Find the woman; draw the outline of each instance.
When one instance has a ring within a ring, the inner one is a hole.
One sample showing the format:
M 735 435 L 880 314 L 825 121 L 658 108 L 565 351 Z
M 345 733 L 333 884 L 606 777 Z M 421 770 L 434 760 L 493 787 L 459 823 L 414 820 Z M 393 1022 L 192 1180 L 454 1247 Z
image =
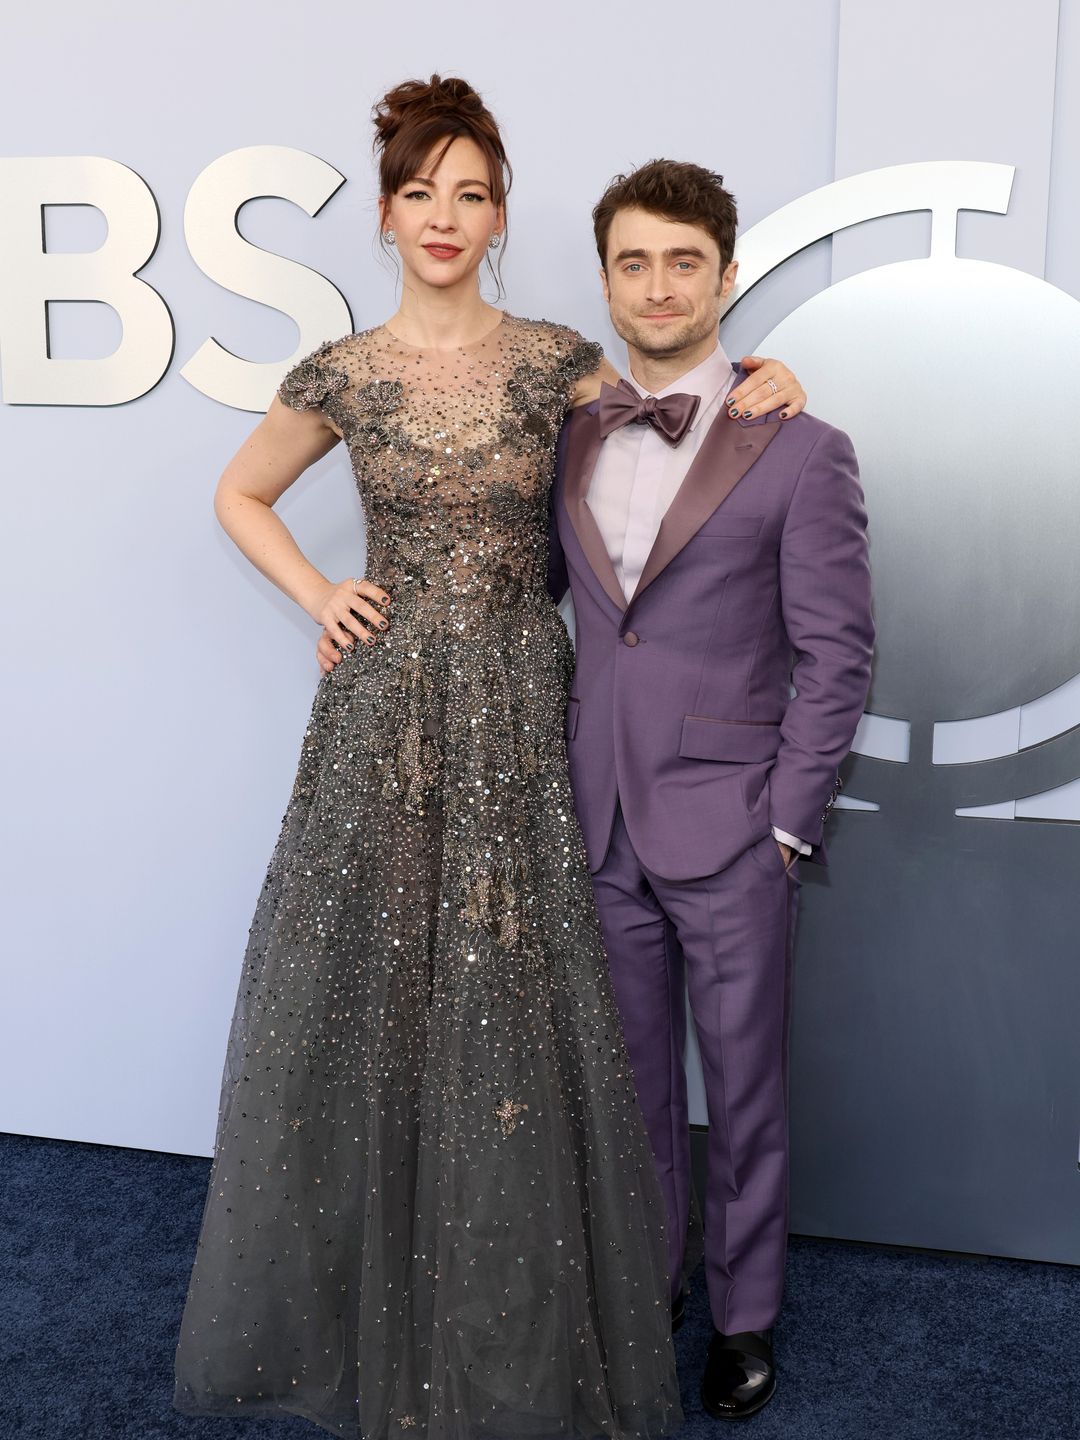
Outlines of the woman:
M 681 1419 L 672 1353 L 661 1199 L 619 1029 L 566 773 L 562 712 L 572 663 L 568 637 L 546 593 L 546 528 L 555 436 L 567 407 L 590 400 L 612 371 L 597 348 L 563 327 L 502 315 L 479 298 L 478 267 L 505 232 L 506 157 L 494 119 L 462 80 L 399 85 L 377 109 L 382 231 L 403 262 L 403 305 L 387 324 L 322 347 L 287 375 L 267 415 L 221 477 L 216 506 L 222 524 L 252 562 L 352 650 L 317 691 L 292 795 L 254 918 L 229 1045 L 213 1170 L 177 1356 L 176 1405 L 189 1413 L 297 1412 L 337 1435 L 464 1437 L 651 1437 L 673 1433 Z M 341 437 L 347 444 L 366 511 L 371 582 L 331 583 L 306 561 L 271 508 L 282 492 Z

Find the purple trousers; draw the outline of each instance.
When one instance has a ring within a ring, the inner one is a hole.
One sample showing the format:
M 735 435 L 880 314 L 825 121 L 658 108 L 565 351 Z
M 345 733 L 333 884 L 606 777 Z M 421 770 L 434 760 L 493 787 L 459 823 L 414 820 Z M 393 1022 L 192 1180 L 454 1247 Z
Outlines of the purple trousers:
M 689 1116 L 684 1062 L 687 993 L 702 1060 L 709 1119 L 707 1188 L 703 1206 L 707 1284 L 714 1326 L 725 1333 L 767 1329 L 777 1319 L 782 1295 L 788 1224 L 788 1058 L 792 941 L 798 881 L 785 867 L 778 845 L 770 834 L 718 874 L 688 882 L 668 882 L 643 868 L 634 850 L 619 810 L 606 858 L 593 879 L 610 969 L 638 1091 L 667 1204 L 669 1259 L 673 1299 L 682 1285 L 691 1189 Z

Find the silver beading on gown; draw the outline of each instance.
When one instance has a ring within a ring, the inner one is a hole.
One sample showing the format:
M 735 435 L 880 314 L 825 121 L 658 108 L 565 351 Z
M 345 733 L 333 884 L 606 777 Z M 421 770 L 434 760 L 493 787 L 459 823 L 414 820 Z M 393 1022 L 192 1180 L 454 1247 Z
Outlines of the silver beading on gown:
M 557 433 L 576 379 L 599 365 L 600 351 L 566 328 L 506 316 L 483 340 L 450 354 L 407 347 L 382 327 L 325 345 L 289 372 L 278 393 L 295 410 L 321 405 L 345 436 L 368 522 L 367 574 L 391 595 L 390 628 L 372 649 L 358 644 L 318 686 L 291 796 L 252 924 L 228 1047 L 211 1181 L 177 1351 L 175 1405 L 188 1414 L 296 1413 L 341 1437 L 443 1440 L 587 1440 L 670 1435 L 682 1422 L 673 1362 L 662 1200 L 618 1022 L 565 765 L 564 706 L 573 663 L 569 639 L 546 590 L 548 508 Z

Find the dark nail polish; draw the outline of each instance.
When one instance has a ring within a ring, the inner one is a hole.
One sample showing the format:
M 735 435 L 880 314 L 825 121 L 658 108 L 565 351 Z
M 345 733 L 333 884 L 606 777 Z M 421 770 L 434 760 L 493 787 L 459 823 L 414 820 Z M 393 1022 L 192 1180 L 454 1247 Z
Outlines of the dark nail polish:
M 389 623 L 385 620 L 380 620 L 379 624 L 379 628 L 383 630 L 387 629 L 387 623 Z
M 789 413 L 786 411 L 782 411 L 779 418 L 782 420 L 789 418 Z
M 746 410 L 743 414 L 743 418 L 748 419 L 752 418 L 752 410 Z
M 738 418 L 739 412 L 737 408 L 733 406 L 729 412 L 732 418 Z

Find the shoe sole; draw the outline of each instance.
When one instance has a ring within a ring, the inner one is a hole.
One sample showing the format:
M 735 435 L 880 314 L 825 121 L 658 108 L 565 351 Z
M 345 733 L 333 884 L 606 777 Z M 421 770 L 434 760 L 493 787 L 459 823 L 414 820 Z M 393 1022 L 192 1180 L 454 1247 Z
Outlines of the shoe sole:
M 751 1405 L 735 1413 L 725 1410 L 716 1408 L 707 1401 L 703 1393 L 700 1397 L 703 1408 L 712 1418 L 734 1422 L 749 1418 L 760 1410 L 772 1399 L 776 1389 L 775 1376 L 768 1390 Z

